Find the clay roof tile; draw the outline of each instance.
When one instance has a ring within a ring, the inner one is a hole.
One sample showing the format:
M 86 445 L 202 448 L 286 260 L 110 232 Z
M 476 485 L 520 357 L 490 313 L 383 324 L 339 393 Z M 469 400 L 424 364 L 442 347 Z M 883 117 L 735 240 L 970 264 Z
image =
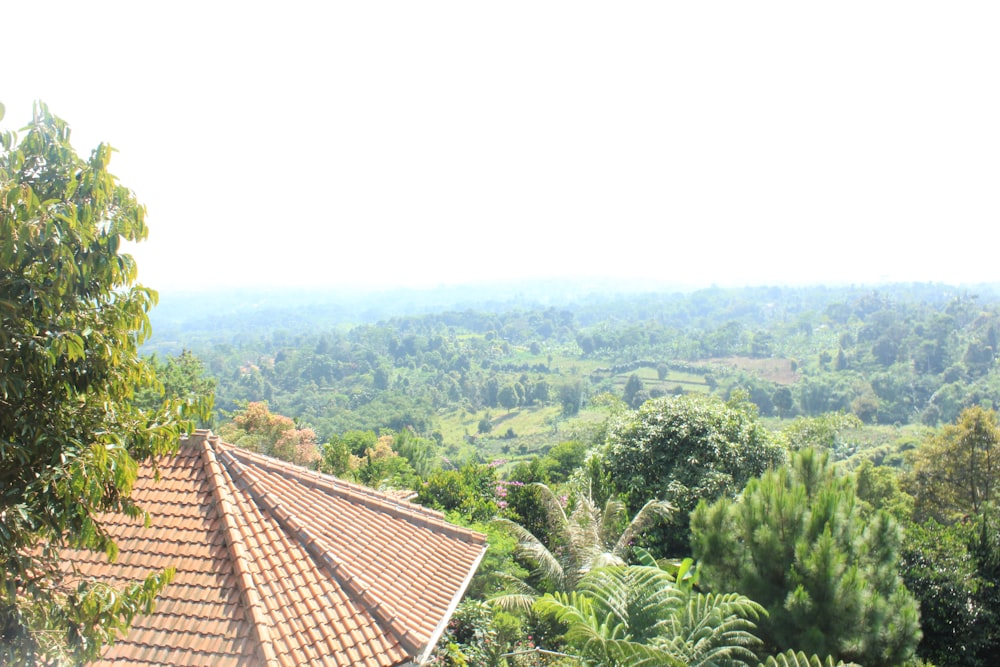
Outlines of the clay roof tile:
M 150 527 L 115 515 L 102 520 L 119 545 L 119 558 L 114 564 L 91 552 L 69 551 L 65 558 L 87 576 L 118 582 L 136 581 L 169 566 L 177 568 L 174 580 L 164 591 L 154 614 L 137 619 L 129 633 L 108 648 L 98 665 L 293 665 L 302 664 L 391 666 L 423 661 L 437 640 L 486 550 L 485 536 L 447 523 L 442 514 L 393 496 L 234 447 L 205 430 L 184 439 L 176 455 L 157 459 L 158 481 L 150 464 L 141 465 L 133 496 L 151 515 Z

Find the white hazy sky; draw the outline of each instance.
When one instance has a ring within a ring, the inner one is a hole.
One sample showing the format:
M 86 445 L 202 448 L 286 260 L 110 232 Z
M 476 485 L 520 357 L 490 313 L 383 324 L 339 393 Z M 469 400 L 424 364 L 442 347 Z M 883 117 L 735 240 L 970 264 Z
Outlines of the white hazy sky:
M 32 101 L 39 98 L 74 127 L 74 144 L 83 155 L 102 140 L 118 149 L 111 169 L 149 208 L 150 239 L 135 249 L 143 282 L 161 290 L 243 285 L 426 286 L 505 279 L 591 276 L 691 285 L 909 281 L 975 282 L 1000 280 L 996 259 L 1000 200 L 1000 8 L 997 2 L 518 2 L 297 2 L 57 2 L 14 0 L 0 11 L 0 99 L 7 108 L 1 128 L 18 129 L 30 118 Z

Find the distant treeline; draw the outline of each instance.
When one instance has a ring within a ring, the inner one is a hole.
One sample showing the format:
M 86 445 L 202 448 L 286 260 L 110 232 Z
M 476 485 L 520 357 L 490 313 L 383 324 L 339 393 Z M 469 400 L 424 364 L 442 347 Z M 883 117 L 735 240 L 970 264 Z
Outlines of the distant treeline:
M 917 283 L 877 287 L 715 288 L 688 293 L 591 295 L 560 299 L 548 294 L 545 305 L 529 298 L 490 301 L 491 308 L 449 308 L 441 295 L 428 301 L 442 304 L 441 310 L 365 321 L 359 301 L 337 311 L 336 303 L 289 298 L 285 307 L 275 294 L 262 299 L 187 296 L 186 308 L 171 307 L 154 317 L 155 336 L 146 351 L 163 356 L 193 350 L 217 382 L 216 407 L 224 414 L 249 401 L 267 400 L 273 410 L 313 426 L 321 438 L 350 429 L 404 428 L 432 433 L 437 411 L 457 407 L 469 410 L 559 405 L 567 417 L 586 405 L 587 395 L 623 391 L 624 377 L 643 368 L 667 368 L 701 375 L 712 390 L 726 396 L 738 389 L 747 392 L 764 416 L 816 415 L 834 411 L 850 412 L 870 423 L 939 423 L 953 421 L 965 406 L 1000 403 L 1000 379 L 996 363 L 1000 332 L 1000 299 L 993 287 L 962 288 Z M 715 361 L 734 357 L 790 360 L 795 379 L 771 377 L 747 365 L 721 365 Z M 383 313 L 399 300 L 368 301 L 365 313 Z M 636 383 L 632 382 L 629 398 L 648 397 Z M 354 312 L 356 321 L 337 319 Z

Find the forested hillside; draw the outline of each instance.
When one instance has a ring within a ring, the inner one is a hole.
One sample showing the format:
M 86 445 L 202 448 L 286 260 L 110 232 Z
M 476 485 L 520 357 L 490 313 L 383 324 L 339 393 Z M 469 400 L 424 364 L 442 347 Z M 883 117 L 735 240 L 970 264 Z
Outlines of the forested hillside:
M 376 487 L 413 490 L 418 501 L 489 534 L 491 548 L 437 651 L 435 665 L 549 665 L 725 664 L 753 664 L 985 665 L 1000 647 L 1000 517 L 997 513 L 1000 379 L 996 353 L 1000 331 L 1000 298 L 990 286 L 895 285 L 878 287 L 711 289 L 686 293 L 608 293 L 499 297 L 479 306 L 437 294 L 423 302 L 416 292 L 341 304 L 316 294 L 196 300 L 158 315 L 156 336 L 145 347 L 167 396 L 215 393 L 213 426 L 228 441 Z
M 335 299 L 241 295 L 237 298 L 190 297 L 183 306 L 154 313 L 154 338 L 144 349 L 164 359 L 185 349 L 194 352 L 217 383 L 216 405 L 220 421 L 246 402 L 267 401 L 272 410 L 315 428 L 321 440 L 349 429 L 410 428 L 454 446 L 469 440 L 507 438 L 506 446 L 535 449 L 546 440 L 538 434 L 557 429 L 605 393 L 620 397 L 634 408 L 651 396 L 706 391 L 727 397 L 737 388 L 747 392 L 763 417 L 789 417 L 851 412 L 867 424 L 935 424 L 953 421 L 964 406 L 1000 402 L 995 350 L 1000 336 L 1000 300 L 992 287 L 958 288 L 939 285 L 893 285 L 876 288 L 716 288 L 688 293 L 591 294 L 548 297 L 549 305 L 540 305 L 538 295 L 504 300 L 494 291 L 482 307 L 471 306 L 469 293 L 416 293 Z M 416 312 L 420 303 L 441 305 L 438 312 Z M 381 316 L 394 308 L 413 314 Z

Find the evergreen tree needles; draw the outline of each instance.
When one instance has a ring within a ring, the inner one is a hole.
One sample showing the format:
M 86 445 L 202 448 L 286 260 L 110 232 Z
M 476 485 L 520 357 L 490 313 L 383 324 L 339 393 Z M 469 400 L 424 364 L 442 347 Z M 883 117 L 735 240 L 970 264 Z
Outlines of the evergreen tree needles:
M 892 517 L 881 510 L 865 517 L 851 477 L 837 474 L 826 454 L 807 449 L 795 454 L 789 464 L 750 481 L 739 500 L 721 499 L 710 505 L 703 500 L 692 515 L 692 548 L 703 569 L 703 582 L 709 582 L 715 590 L 736 591 L 764 605 L 769 615 L 760 622 L 759 633 L 770 648 L 826 655 L 875 667 L 900 663 L 912 656 L 920 637 L 918 605 L 897 574 L 901 533 Z

